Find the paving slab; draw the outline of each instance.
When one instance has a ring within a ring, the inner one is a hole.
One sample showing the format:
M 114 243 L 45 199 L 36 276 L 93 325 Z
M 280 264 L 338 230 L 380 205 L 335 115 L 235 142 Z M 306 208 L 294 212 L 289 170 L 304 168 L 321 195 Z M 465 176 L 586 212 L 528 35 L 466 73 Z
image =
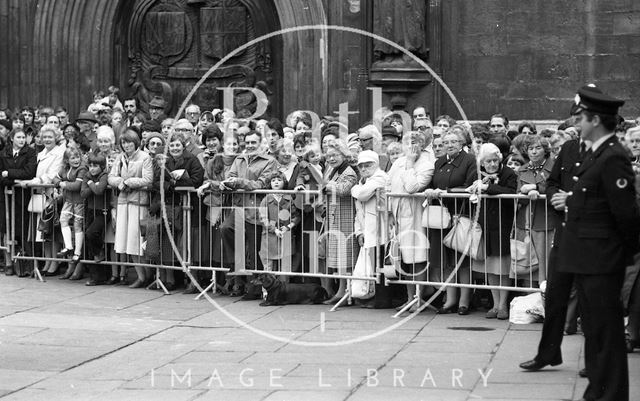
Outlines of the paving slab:
M 252 330 L 231 319 L 209 302 L 178 293 L 166 297 L 157 291 L 104 286 L 91 288 L 75 283 L 52 280 L 46 283 L 0 276 L 0 400 L 248 400 L 357 400 L 566 400 L 579 399 L 587 383 L 576 374 L 583 365 L 583 336 L 565 336 L 563 343 L 564 364 L 535 373 L 521 371 L 516 364 L 532 357 L 536 350 L 542 324 L 514 325 L 501 321 L 484 319 L 484 312 L 475 312 L 467 316 L 441 315 L 426 311 L 399 325 L 402 319 L 392 319 L 392 310 L 366 310 L 352 305 L 330 313 L 325 305 L 260 307 L 257 302 L 217 296 L 214 300 L 226 311 L 251 326 Z M 640 353 L 629 354 L 631 400 L 640 398 Z

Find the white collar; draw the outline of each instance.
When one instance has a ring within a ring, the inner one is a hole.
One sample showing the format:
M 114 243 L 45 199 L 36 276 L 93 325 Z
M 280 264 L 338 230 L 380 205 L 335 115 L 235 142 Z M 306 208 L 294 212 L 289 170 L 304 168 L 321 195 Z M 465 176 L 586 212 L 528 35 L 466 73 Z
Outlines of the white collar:
M 606 135 L 597 140 L 591 144 L 590 149 L 594 152 L 606 141 L 610 138 L 616 134 L 614 133 L 610 133 L 612 134 Z

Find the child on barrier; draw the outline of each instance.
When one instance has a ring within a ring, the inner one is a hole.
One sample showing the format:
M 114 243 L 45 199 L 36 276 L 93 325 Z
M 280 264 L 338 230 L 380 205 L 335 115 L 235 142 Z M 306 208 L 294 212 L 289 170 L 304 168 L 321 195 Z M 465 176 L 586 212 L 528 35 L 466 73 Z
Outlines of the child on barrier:
M 105 255 L 104 244 L 107 224 L 109 224 L 111 216 L 109 200 L 106 192 L 108 175 L 106 169 L 106 158 L 102 155 L 93 153 L 89 153 L 88 158 L 88 171 L 83 180 L 80 195 L 87 202 L 86 215 L 86 224 L 87 228 L 85 234 L 86 239 L 85 250 L 87 259 L 93 258 L 97 264 L 105 260 Z M 90 278 L 86 285 L 91 286 L 105 283 L 107 279 L 106 272 L 107 270 L 95 264 L 89 266 Z
M 259 210 L 259 216 L 264 228 L 262 232 L 260 256 L 267 271 L 291 271 L 291 257 L 293 254 L 292 244 L 293 246 L 292 229 L 300 222 L 300 215 L 298 210 L 294 205 L 291 196 L 287 194 L 279 194 L 273 193 L 267 195 L 261 202 Z M 271 175 L 270 179 L 271 189 L 278 191 L 282 189 L 288 184 L 283 172 L 276 172 Z
M 69 278 L 74 280 L 78 280 L 82 277 L 80 272 L 74 272 L 77 265 L 80 259 L 84 237 L 83 227 L 84 213 L 84 200 L 80 194 L 83 179 L 87 172 L 87 168 L 82 164 L 82 155 L 80 150 L 76 148 L 69 148 L 64 152 L 63 163 L 63 167 L 52 182 L 62 190 L 64 202 L 60 215 L 60 223 L 62 235 L 64 243 L 64 248 L 56 254 L 58 258 L 66 258 L 73 255 L 67 271 L 61 279 Z M 75 249 L 73 239 L 72 234 L 75 234 Z M 70 224 L 73 219 L 73 233 Z

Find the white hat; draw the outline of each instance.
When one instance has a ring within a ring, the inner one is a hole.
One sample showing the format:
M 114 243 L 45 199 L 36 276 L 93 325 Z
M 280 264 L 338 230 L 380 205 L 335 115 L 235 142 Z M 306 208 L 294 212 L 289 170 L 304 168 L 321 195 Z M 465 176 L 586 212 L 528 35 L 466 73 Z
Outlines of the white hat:
M 365 151 L 360 152 L 358 156 L 358 162 L 356 163 L 360 164 L 368 162 L 374 162 L 377 166 L 379 163 L 379 157 L 377 153 L 373 151 L 369 150 L 365 150 Z

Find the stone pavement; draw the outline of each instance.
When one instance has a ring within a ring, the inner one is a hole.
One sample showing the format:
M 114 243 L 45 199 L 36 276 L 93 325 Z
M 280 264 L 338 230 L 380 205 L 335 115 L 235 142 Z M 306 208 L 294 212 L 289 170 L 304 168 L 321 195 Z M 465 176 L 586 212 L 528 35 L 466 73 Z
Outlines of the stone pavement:
M 7 400 L 312 400 L 572 400 L 581 398 L 587 380 L 578 378 L 577 371 L 582 365 L 582 336 L 566 336 L 563 344 L 564 364 L 536 373 L 522 372 L 516 364 L 533 357 L 542 325 L 515 326 L 503 321 L 487 320 L 480 311 L 467 316 L 439 315 L 427 310 L 394 330 L 361 342 L 337 346 L 318 346 L 318 342 L 334 342 L 369 336 L 397 322 L 388 310 L 366 310 L 351 306 L 332 313 L 324 306 L 259 307 L 256 301 L 246 302 L 226 297 L 213 298 L 227 311 L 256 329 L 297 343 L 283 342 L 257 334 L 231 319 L 209 302 L 180 294 L 164 296 L 159 292 L 121 287 L 85 287 L 83 283 L 53 280 L 43 284 L 30 279 L 0 276 L 0 399 Z M 631 400 L 640 400 L 640 353 L 630 354 Z

